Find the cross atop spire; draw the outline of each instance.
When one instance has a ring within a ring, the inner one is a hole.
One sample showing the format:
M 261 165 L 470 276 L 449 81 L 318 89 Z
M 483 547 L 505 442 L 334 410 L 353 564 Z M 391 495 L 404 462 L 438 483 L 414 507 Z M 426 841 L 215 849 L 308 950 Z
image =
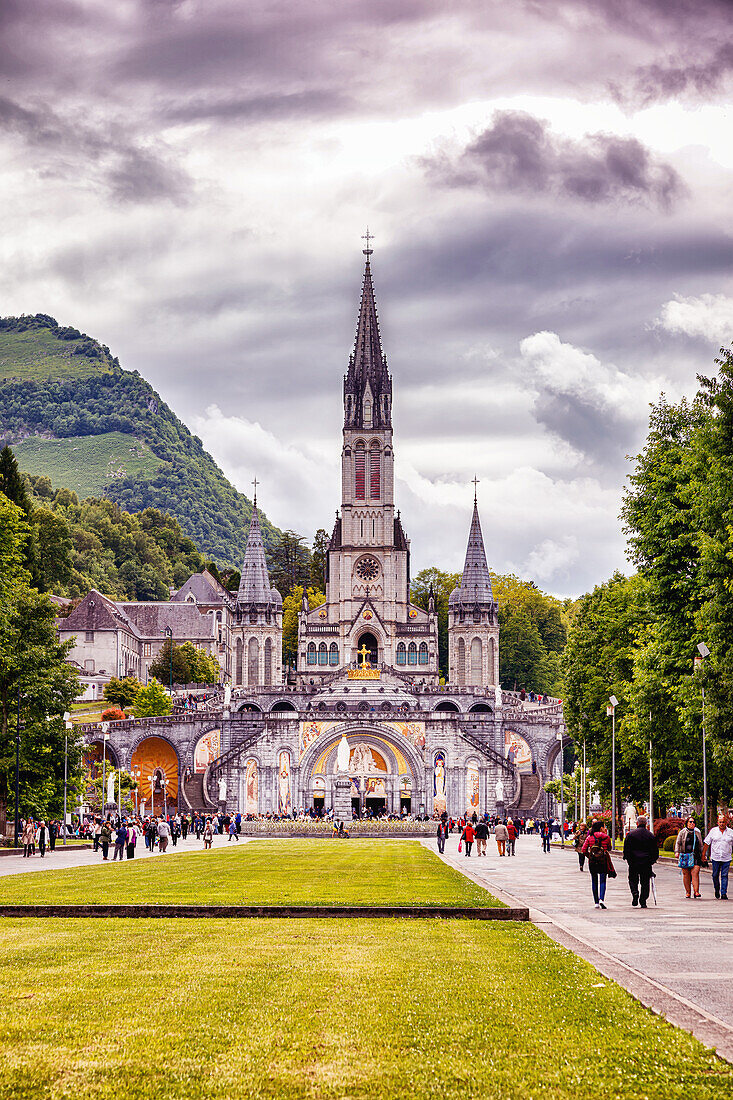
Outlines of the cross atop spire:
M 477 503 L 477 486 L 480 482 L 480 481 L 475 475 L 473 480 L 472 478 L 472 482 L 474 485 L 474 505 L 478 504 Z
M 370 240 L 374 240 L 374 236 L 370 234 L 368 226 L 367 225 L 366 233 L 362 236 L 362 240 L 366 240 L 366 247 L 363 251 L 363 253 L 367 258 L 373 254 L 373 249 L 370 248 L 369 244 Z
M 252 482 L 254 489 L 253 504 L 256 509 L 257 499 L 257 486 L 259 482 L 258 482 L 256 475 Z

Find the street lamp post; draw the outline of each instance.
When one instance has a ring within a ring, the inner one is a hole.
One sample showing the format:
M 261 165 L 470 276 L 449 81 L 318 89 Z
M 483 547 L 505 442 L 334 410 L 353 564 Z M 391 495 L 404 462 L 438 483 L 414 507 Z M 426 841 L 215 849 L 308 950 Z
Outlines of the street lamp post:
M 151 809 L 150 814 L 151 818 L 155 816 L 154 813 L 154 797 L 155 781 L 156 777 L 154 773 L 150 775 L 149 774 L 148 779 L 150 784 L 151 802 Z
M 171 627 L 165 627 L 165 634 L 168 638 L 170 642 L 170 655 L 169 678 L 169 690 L 172 699 L 173 662 L 173 632 Z
M 652 833 L 654 832 L 654 813 L 653 790 L 653 770 L 652 747 L 651 733 L 652 715 L 650 711 L 649 716 L 650 729 L 649 746 L 649 828 Z
M 166 778 L 162 778 L 161 785 L 163 789 L 164 799 L 164 817 L 167 821 L 167 791 L 168 781 Z
M 708 804 L 707 781 L 706 746 L 705 705 L 705 686 L 703 680 L 702 687 L 702 744 L 703 766 L 703 791 L 704 813 L 704 827 L 706 837 L 708 832 Z M 695 656 L 694 661 L 694 665 L 695 669 L 700 668 L 704 669 L 704 661 L 710 655 L 710 651 L 704 642 L 700 642 L 697 646 L 699 656 Z
M 68 732 L 72 726 L 69 712 L 65 712 L 63 717 L 65 725 L 65 744 L 64 767 L 64 793 L 63 816 L 63 836 L 62 840 L 63 846 L 66 846 L 67 840 L 67 801 L 68 779 Z
M 565 830 L 564 826 L 565 822 L 564 793 L 564 765 L 563 736 L 561 732 L 557 734 L 557 738 L 560 743 L 560 792 L 560 816 L 561 838 L 561 847 L 565 845 Z
M 105 816 L 106 784 L 106 765 L 107 743 L 109 737 L 108 732 L 108 723 L 104 721 L 101 725 L 103 736 L 103 770 L 102 793 L 101 799 L 102 803 L 102 820 Z
M 616 790 L 615 745 L 615 709 L 618 704 L 618 699 L 612 694 L 609 699 L 612 721 L 612 846 L 615 850 L 616 832 Z
M 19 767 L 20 745 L 21 702 L 21 692 L 18 688 L 17 697 L 16 745 L 15 782 L 15 800 L 14 823 L 14 844 L 15 848 L 19 848 Z
M 582 786 L 581 809 L 581 818 L 585 821 L 587 817 L 587 782 L 586 759 L 586 741 L 584 737 L 583 744 L 583 773 Z
M 139 816 L 139 779 L 141 775 L 141 771 L 139 767 L 136 766 L 131 769 L 131 774 L 135 787 L 136 816 Z

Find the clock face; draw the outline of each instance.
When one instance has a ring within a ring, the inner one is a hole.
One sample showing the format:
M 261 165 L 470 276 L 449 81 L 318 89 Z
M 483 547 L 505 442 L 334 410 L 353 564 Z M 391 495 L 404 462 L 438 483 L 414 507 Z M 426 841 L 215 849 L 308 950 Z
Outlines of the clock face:
M 356 567 L 356 573 L 362 579 L 368 581 L 374 580 L 379 574 L 379 563 L 375 558 L 368 556 L 360 560 Z

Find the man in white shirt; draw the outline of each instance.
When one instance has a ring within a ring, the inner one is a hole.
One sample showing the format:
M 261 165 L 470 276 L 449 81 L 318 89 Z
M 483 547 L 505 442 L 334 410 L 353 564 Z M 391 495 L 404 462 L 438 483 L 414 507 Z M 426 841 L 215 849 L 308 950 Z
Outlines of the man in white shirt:
M 709 851 L 712 859 L 712 876 L 716 899 L 728 900 L 727 893 L 729 871 L 731 860 L 733 856 L 733 829 L 728 827 L 728 814 L 719 812 L 717 826 L 711 829 L 704 840 L 703 861 L 706 861 Z
M 166 851 L 171 833 L 169 823 L 162 817 L 158 823 L 157 830 L 159 850 L 162 853 Z

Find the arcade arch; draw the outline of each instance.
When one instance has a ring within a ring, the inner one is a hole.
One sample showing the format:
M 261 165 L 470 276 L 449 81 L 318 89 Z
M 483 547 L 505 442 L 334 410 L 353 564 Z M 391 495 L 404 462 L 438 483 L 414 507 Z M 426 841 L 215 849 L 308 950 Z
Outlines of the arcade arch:
M 145 804 L 145 812 L 158 814 L 163 813 L 166 804 L 169 810 L 178 808 L 179 792 L 179 759 L 175 747 L 165 738 L 155 735 L 141 739 L 132 751 L 130 767 L 140 767 L 140 802 Z

